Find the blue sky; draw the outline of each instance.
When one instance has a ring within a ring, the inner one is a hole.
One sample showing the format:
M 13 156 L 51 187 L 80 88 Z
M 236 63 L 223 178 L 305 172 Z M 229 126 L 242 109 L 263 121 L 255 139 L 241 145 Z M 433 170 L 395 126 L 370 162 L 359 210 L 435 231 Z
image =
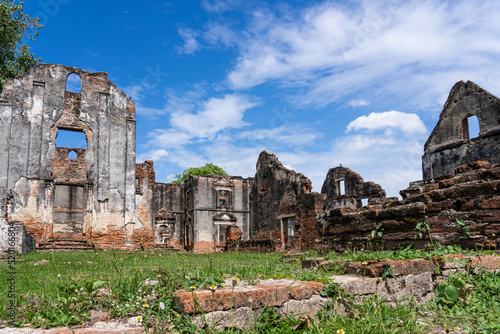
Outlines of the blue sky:
M 365 180 L 379 183 L 391 195 L 395 195 L 411 181 L 421 179 L 421 157 L 424 143 L 437 121 L 442 107 L 453 84 L 461 80 L 471 80 L 496 95 L 500 95 L 500 1 L 254 1 L 232 0 L 152 1 L 38 0 L 25 3 L 25 12 L 40 17 L 44 26 L 37 40 L 30 43 L 34 52 L 46 62 L 78 67 L 90 71 L 106 71 L 110 80 L 132 97 L 137 107 L 137 162 L 154 159 L 157 182 L 169 182 L 186 167 L 215 163 L 232 175 L 253 176 L 258 155 L 263 149 L 274 152 L 284 165 L 308 176 L 313 181 L 313 190 L 320 191 L 328 169 L 342 164 L 360 173 Z

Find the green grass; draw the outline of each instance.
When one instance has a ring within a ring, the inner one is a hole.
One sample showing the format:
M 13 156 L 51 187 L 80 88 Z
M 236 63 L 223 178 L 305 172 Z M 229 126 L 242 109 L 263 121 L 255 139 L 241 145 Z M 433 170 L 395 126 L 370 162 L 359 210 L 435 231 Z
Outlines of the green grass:
M 300 270 L 300 264 L 293 262 L 283 262 L 281 253 L 248 253 L 240 252 L 216 254 L 196 254 L 190 253 L 170 254 L 163 252 L 138 251 L 134 252 L 108 251 L 83 252 L 43 252 L 30 253 L 23 256 L 24 261 L 16 262 L 17 325 L 30 324 L 35 327 L 49 327 L 78 324 L 88 319 L 91 310 L 107 311 L 111 316 L 122 317 L 143 316 L 143 321 L 160 333 L 174 328 L 180 332 L 193 333 L 197 330 L 188 316 L 177 314 L 173 299 L 173 292 L 194 285 L 198 288 L 207 288 L 210 284 L 220 285 L 224 278 L 235 276 L 252 284 L 258 279 L 273 278 L 289 278 L 327 282 L 327 277 L 341 272 L 319 270 L 314 272 Z M 351 303 L 352 311 L 346 315 L 336 314 L 332 308 L 328 308 L 318 316 L 319 321 L 312 321 L 306 324 L 292 317 L 284 318 L 267 309 L 253 327 L 253 333 L 284 333 L 291 332 L 316 333 L 334 333 L 341 328 L 347 333 L 426 333 L 429 329 L 418 320 L 423 320 L 441 328 L 458 326 L 464 330 L 488 333 L 500 332 L 497 322 L 500 317 L 500 280 L 499 275 L 486 274 L 477 276 L 464 276 L 463 280 L 476 287 L 464 302 L 444 306 L 434 301 L 423 306 L 411 304 L 388 307 L 376 296 L 360 305 L 354 304 L 351 297 L 343 295 L 343 299 Z M 469 251 L 454 247 L 442 247 L 430 252 L 419 251 L 408 247 L 397 251 L 365 252 L 349 250 L 342 254 L 333 253 L 321 254 L 311 252 L 301 257 L 323 256 L 328 259 L 340 259 L 348 261 L 362 261 L 374 259 L 402 259 L 423 258 L 454 253 L 469 255 L 491 253 L 487 251 Z M 0 298 L 0 318 L 7 319 L 8 298 Z M 0 278 L 4 283 L 9 276 L 7 264 L 1 263 Z M 335 293 L 342 294 L 329 284 L 325 292 L 335 302 Z M 7 296 L 9 284 L 0 284 L 0 295 Z M 50 261 L 47 265 L 36 266 L 32 264 L 43 259 Z M 159 285 L 144 285 L 147 279 L 159 281 Z M 425 312 L 430 312 L 435 315 L 429 318 Z

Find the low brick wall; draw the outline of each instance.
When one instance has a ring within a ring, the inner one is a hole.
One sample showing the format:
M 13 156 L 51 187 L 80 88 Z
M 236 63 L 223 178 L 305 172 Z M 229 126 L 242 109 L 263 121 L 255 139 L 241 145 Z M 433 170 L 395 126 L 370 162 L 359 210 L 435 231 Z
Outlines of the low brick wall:
M 325 212 L 320 217 L 324 224 L 323 226 L 319 220 L 315 230 L 321 231 L 321 239 L 317 244 L 317 248 L 334 249 L 340 252 L 350 248 L 390 249 L 412 244 L 416 248 L 425 248 L 430 241 L 427 233 L 423 233 L 423 239 L 416 238 L 416 225 L 425 221 L 429 224 L 432 241 L 447 245 L 456 245 L 471 248 L 495 249 L 500 242 L 500 166 L 492 167 L 486 162 L 477 162 L 467 165 L 458 167 L 454 175 L 447 175 L 436 179 L 413 182 L 409 188 L 401 191 L 403 200 L 371 205 L 358 209 L 343 207 Z M 383 225 L 377 231 L 383 234 L 383 238 L 371 238 L 371 231 L 375 230 L 379 223 Z M 458 218 L 466 224 L 466 229 L 456 222 Z
M 192 315 L 197 326 L 202 327 L 205 323 L 218 329 L 231 327 L 231 320 L 236 327 L 248 329 L 258 320 L 265 306 L 275 307 L 275 312 L 284 316 L 307 317 L 311 318 L 326 307 L 329 299 L 319 295 L 326 284 L 318 282 L 308 282 L 285 279 L 271 280 L 259 280 L 256 285 L 240 284 L 233 289 L 229 286 L 220 287 L 214 292 L 209 290 L 177 291 L 175 302 L 180 312 Z M 342 264 L 348 271 L 356 275 L 338 275 L 330 277 L 330 283 L 336 283 L 348 294 L 352 295 L 358 303 L 377 293 L 378 297 L 391 305 L 413 299 L 418 303 L 428 302 L 435 296 L 434 289 L 437 282 L 444 281 L 452 273 L 469 271 L 474 274 L 480 274 L 484 270 L 500 273 L 500 256 L 477 256 L 465 257 L 459 254 L 440 257 L 429 260 L 422 259 L 408 260 L 373 260 L 364 265 L 360 262 L 342 262 L 314 260 L 307 263 L 315 263 L 310 269 Z M 393 277 L 379 278 L 391 265 Z M 345 310 L 341 299 L 339 304 L 335 303 L 335 309 L 342 314 Z M 199 306 L 195 306 L 194 298 Z

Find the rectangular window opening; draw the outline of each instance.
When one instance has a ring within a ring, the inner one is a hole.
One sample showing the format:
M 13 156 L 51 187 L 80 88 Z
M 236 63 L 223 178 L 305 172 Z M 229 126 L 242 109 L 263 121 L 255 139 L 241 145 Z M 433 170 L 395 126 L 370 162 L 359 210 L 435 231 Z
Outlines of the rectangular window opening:
M 56 147 L 77 148 L 87 149 L 87 142 L 85 133 L 80 131 L 74 131 L 70 130 L 58 129 L 56 139 Z

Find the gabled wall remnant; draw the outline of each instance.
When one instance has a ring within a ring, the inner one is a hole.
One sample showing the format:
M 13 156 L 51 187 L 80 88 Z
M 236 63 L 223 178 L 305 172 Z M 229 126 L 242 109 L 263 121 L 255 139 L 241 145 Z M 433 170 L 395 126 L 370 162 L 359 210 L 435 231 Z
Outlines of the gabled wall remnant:
M 312 187 L 309 179 L 302 174 L 289 170 L 282 165 L 275 155 L 267 151 L 263 151 L 259 156 L 256 166 L 257 170 L 251 194 L 252 221 L 250 234 L 255 241 L 272 240 L 272 247 L 287 248 L 301 248 L 313 244 L 318 235 L 316 231 L 316 214 L 322 210 L 324 198 L 321 194 L 311 192 Z
M 373 182 L 364 182 L 363 178 L 358 174 L 346 167 L 340 166 L 329 170 L 322 187 L 321 193 L 326 195 L 324 210 L 328 210 L 340 207 L 362 208 L 362 199 L 369 199 L 368 204 L 375 200 L 379 201 L 385 199 L 386 193 L 381 186 Z
M 481 160 L 488 161 L 492 164 L 500 163 L 500 99 L 470 81 L 465 82 L 461 81 L 455 84 L 451 91 L 442 111 L 438 122 L 424 146 L 425 153 L 422 159 L 424 179 L 430 179 L 453 173 L 454 169 L 461 165 Z M 476 117 L 479 124 L 480 132 L 478 137 L 472 139 L 469 131 L 469 119 Z

